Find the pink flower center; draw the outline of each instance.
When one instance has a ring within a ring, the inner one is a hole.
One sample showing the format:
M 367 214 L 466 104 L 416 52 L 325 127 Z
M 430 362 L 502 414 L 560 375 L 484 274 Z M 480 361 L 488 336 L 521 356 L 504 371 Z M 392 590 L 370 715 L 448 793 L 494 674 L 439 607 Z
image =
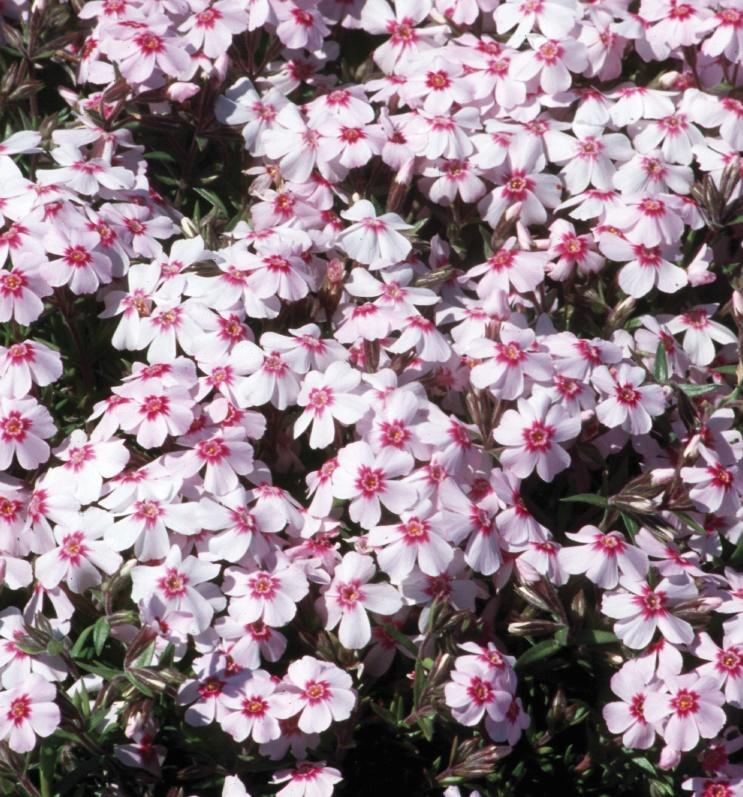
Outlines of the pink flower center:
M 638 203 L 638 210 L 643 214 L 650 217 L 657 218 L 663 216 L 665 212 L 665 205 L 661 200 L 650 198 L 645 198 Z
M 492 685 L 478 676 L 473 676 L 470 681 L 467 687 L 467 694 L 475 704 L 480 705 L 492 702 L 494 695 L 494 691 Z
M 526 353 L 515 343 L 510 343 L 506 344 L 496 344 L 497 353 L 496 358 L 499 362 L 504 363 L 510 367 L 515 366 L 522 362 L 526 359 Z
M 214 8 L 209 8 L 202 11 L 196 15 L 196 26 L 202 28 L 213 29 L 217 21 L 223 17 L 220 11 Z
M 615 392 L 616 398 L 619 403 L 627 406 L 634 407 L 639 403 L 641 396 L 640 392 L 631 384 L 624 384 L 615 386 Z
M 694 691 L 682 688 L 674 696 L 670 702 L 672 708 L 677 715 L 683 717 L 697 713 L 699 709 L 699 695 Z
M 66 559 L 73 565 L 77 566 L 82 558 L 88 551 L 87 547 L 84 542 L 85 538 L 81 531 L 77 531 L 65 536 L 62 541 L 62 545 L 59 551 L 59 555 L 62 559 Z
M 550 40 L 541 45 L 536 52 L 537 59 L 548 65 L 553 65 L 563 53 L 563 49 L 558 42 Z
M 384 491 L 385 487 L 385 481 L 384 472 L 378 468 L 371 468 L 367 466 L 361 466 L 358 471 L 356 482 L 356 488 L 362 493 L 365 498 L 370 498 Z
M 280 585 L 279 579 L 267 573 L 261 573 L 251 576 L 248 580 L 248 586 L 251 593 L 251 597 L 272 600 L 274 597 Z
M 161 37 L 152 33 L 139 33 L 133 39 L 144 55 L 152 55 L 160 53 L 164 51 L 164 43 Z
M 6 715 L 8 720 L 17 726 L 21 725 L 24 721 L 30 718 L 31 714 L 31 702 L 30 697 L 25 694 L 12 700 Z
M 82 246 L 78 245 L 76 246 L 71 246 L 66 248 L 64 255 L 64 260 L 69 266 L 77 268 L 83 268 L 88 266 L 92 261 L 92 256 L 88 250 Z
M 146 526 L 151 528 L 155 524 L 156 520 L 165 513 L 160 506 L 159 502 L 152 500 L 136 501 L 134 516 L 138 519 L 144 521 Z
M 353 608 L 359 601 L 363 599 L 363 595 L 359 589 L 359 581 L 353 581 L 346 583 L 341 583 L 337 585 L 337 599 L 339 604 L 345 608 Z
M 404 541 L 408 544 L 418 544 L 428 541 L 430 525 L 426 522 L 414 517 L 399 526 L 400 531 L 404 534 Z
M 265 714 L 268 708 L 268 702 L 259 696 L 251 696 L 244 699 L 243 698 L 241 710 L 244 715 L 253 717 L 266 715 Z
M 707 314 L 702 310 L 698 309 L 690 311 L 682 316 L 682 319 L 687 326 L 691 328 L 700 330 L 704 329 L 708 326 L 709 322 Z
M 725 650 L 719 651 L 717 659 L 716 667 L 719 671 L 728 673 L 731 677 L 738 678 L 743 670 L 743 656 L 738 647 L 733 646 Z
M 27 431 L 31 428 L 32 424 L 31 420 L 21 415 L 19 411 L 15 410 L 11 410 L 5 418 L 0 419 L 0 437 L 3 441 L 14 440 L 21 442 L 25 439 Z
M 643 595 L 636 595 L 632 597 L 632 601 L 639 606 L 644 617 L 648 618 L 666 615 L 667 613 L 665 606 L 665 593 L 652 591 L 649 587 L 645 587 Z
M 428 72 L 426 76 L 426 86 L 435 91 L 440 91 L 448 88 L 451 84 L 450 78 L 444 70 L 440 70 L 433 72 Z
M 632 717 L 636 720 L 645 723 L 644 710 L 645 696 L 640 693 L 633 695 L 630 705 L 629 710 Z
M 330 685 L 325 681 L 308 680 L 306 684 L 303 692 L 305 699 L 307 699 L 310 704 L 315 704 L 329 699 L 330 695 Z
M 221 437 L 217 437 L 210 440 L 200 441 L 197 446 L 197 453 L 199 458 L 210 464 L 214 464 L 229 456 L 230 450 Z
M 552 439 L 555 433 L 554 427 L 545 424 L 539 420 L 535 420 L 529 427 L 523 429 L 522 434 L 524 441 L 527 450 L 531 452 L 537 451 L 542 452 L 549 450 L 552 444 Z
M 308 398 L 308 405 L 313 409 L 316 414 L 322 413 L 327 407 L 333 403 L 333 390 L 329 387 L 324 387 L 320 388 L 311 388 Z
M 143 400 L 140 406 L 140 413 L 145 415 L 149 421 L 160 415 L 167 415 L 169 411 L 169 399 L 164 396 L 159 396 L 149 395 Z
M 199 685 L 198 689 L 199 693 L 203 699 L 215 698 L 222 694 L 225 684 L 224 682 L 213 676 L 209 676 L 203 683 Z
M 4 295 L 12 294 L 16 296 L 22 293 L 22 289 L 27 285 L 27 281 L 24 275 L 16 272 L 6 273 L 0 274 L 0 292 Z
M 166 574 L 159 579 L 158 584 L 161 590 L 168 599 L 172 599 L 184 596 L 186 593 L 186 587 L 189 580 L 186 574 L 172 567 L 167 569 Z

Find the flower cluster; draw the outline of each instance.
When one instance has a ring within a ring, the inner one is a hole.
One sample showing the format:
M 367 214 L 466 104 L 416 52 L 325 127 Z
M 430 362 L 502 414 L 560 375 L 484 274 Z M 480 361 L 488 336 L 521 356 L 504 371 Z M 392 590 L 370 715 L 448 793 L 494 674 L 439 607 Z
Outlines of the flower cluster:
M 426 739 L 439 718 L 460 734 L 478 726 L 481 754 L 502 757 L 533 727 L 519 680 L 532 664 L 597 633 L 615 648 L 605 724 L 627 749 L 659 746 L 654 763 L 671 770 L 706 739 L 700 775 L 683 782 L 694 795 L 734 795 L 743 790 L 732 731 L 743 696 L 743 572 L 738 571 L 743 523 L 743 439 L 736 425 L 743 371 L 740 212 L 743 201 L 743 10 L 728 0 L 601 0 L 353 0 L 93 0 L 80 4 L 75 36 L 56 41 L 55 58 L 69 71 L 63 110 L 35 131 L 19 128 L 0 144 L 0 321 L 7 330 L 0 354 L 0 568 L 7 603 L 0 616 L 0 738 L 17 754 L 57 731 L 91 749 L 83 721 L 119 729 L 113 760 L 157 779 L 166 765 L 168 724 L 150 702 L 127 707 L 100 656 L 121 657 L 121 688 L 162 695 L 188 726 L 263 758 L 282 797 L 329 796 L 345 774 L 334 766 L 367 711 L 398 730 L 418 724 Z M 242 189 L 230 221 L 217 174 L 197 184 L 194 165 L 210 136 L 228 151 Z M 192 122 L 193 141 L 169 193 L 152 166 L 175 158 L 149 144 Z M 59 4 L 14 5 L 5 33 L 39 27 Z M 490 772 L 453 753 L 437 784 Z M 93 371 L 80 312 L 115 371 Z M 375 703 L 374 685 L 403 673 L 394 709 Z M 213 207 L 206 218 L 183 203 L 190 189 Z M 225 779 L 224 797 L 247 794 L 240 777 Z M 95 694 L 94 714 L 80 709 L 81 694 Z M 352 62 L 345 61 L 350 40 L 365 42 Z

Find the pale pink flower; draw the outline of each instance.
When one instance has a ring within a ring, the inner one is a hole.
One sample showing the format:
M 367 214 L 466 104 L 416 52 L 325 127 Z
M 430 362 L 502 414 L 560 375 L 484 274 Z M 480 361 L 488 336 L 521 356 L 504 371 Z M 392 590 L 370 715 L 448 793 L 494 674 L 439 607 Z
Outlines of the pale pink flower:
M 115 60 L 125 79 L 131 84 L 143 83 L 149 80 L 157 68 L 170 77 L 181 78 L 191 73 L 191 57 L 178 39 L 162 23 L 158 21 L 149 27 L 137 28 L 133 36 L 125 39 L 109 39 L 106 43 L 106 54 Z
M 473 726 L 480 722 L 486 714 L 492 719 L 499 721 L 503 719 L 511 704 L 512 696 L 496 678 L 493 671 L 486 664 L 478 662 L 461 665 L 457 659 L 457 666 L 451 673 L 451 680 L 444 686 L 444 693 L 447 706 L 451 709 L 452 715 L 457 722 L 467 726 Z
M 128 432 L 136 434 L 137 443 L 145 448 L 159 448 L 169 435 L 176 436 L 184 434 L 189 428 L 193 420 L 193 400 L 187 390 L 182 387 L 174 387 L 166 388 L 158 384 L 150 388 L 142 385 L 135 389 L 127 390 L 127 397 L 133 399 L 116 407 L 116 414 L 123 429 Z
M 61 658 L 43 651 L 36 653 L 28 653 L 20 647 L 28 638 L 28 629 L 20 610 L 14 607 L 9 607 L 0 612 L 0 670 L 3 688 L 22 686 L 33 673 L 40 675 L 47 681 L 63 681 L 67 676 L 67 670 Z
M 20 466 L 26 470 L 32 470 L 49 458 L 50 449 L 45 440 L 53 435 L 56 430 L 48 410 L 33 398 L 13 399 L 0 396 L 0 470 L 7 470 L 15 457 Z
M 100 239 L 99 233 L 77 226 L 71 220 L 68 224 L 52 228 L 45 237 L 44 244 L 47 251 L 61 257 L 41 264 L 41 273 L 50 285 L 55 287 L 68 284 L 72 292 L 76 294 L 92 293 L 102 284 L 110 282 L 112 278 L 112 264 L 109 257 L 97 250 Z
M 375 552 L 380 566 L 389 575 L 392 581 L 398 583 L 408 576 L 416 564 L 424 574 L 436 577 L 444 572 L 453 558 L 454 550 L 446 540 L 448 528 L 442 519 L 431 515 L 431 504 L 427 501 L 402 514 L 398 523 L 386 526 L 376 526 L 370 530 L 368 537 L 369 546 L 382 549 Z
M 278 783 L 289 782 L 276 793 L 277 797 L 331 797 L 335 784 L 342 780 L 341 772 L 337 769 L 326 765 L 324 761 L 316 762 L 302 761 L 292 770 L 280 770 L 272 776 L 271 783 Z
M 390 36 L 385 42 L 375 49 L 373 57 L 376 64 L 387 74 L 392 73 L 396 66 L 404 67 L 417 52 L 430 48 L 440 33 L 440 28 L 417 27 L 428 15 L 431 10 L 432 4 L 430 0 L 394 0 L 392 10 L 385 0 L 370 0 L 362 6 L 361 23 L 364 30 L 373 34 Z
M 293 619 L 297 610 L 297 603 L 308 593 L 309 585 L 303 572 L 299 567 L 286 562 L 278 564 L 271 570 L 255 570 L 249 573 L 240 568 L 227 568 L 223 588 L 224 593 L 231 597 L 230 606 L 240 612 L 241 621 L 251 623 L 259 620 L 272 627 L 282 627 Z
M 581 428 L 580 417 L 570 417 L 560 405 L 552 405 L 546 391 L 536 389 L 530 399 L 518 399 L 518 410 L 506 410 L 499 425 L 493 431 L 494 441 L 507 447 L 500 456 L 501 466 L 510 470 L 519 478 L 525 478 L 536 468 L 538 475 L 545 481 L 552 481 L 555 475 L 569 466 L 571 456 L 558 444 L 577 437 Z
M 66 185 L 78 193 L 89 196 L 97 195 L 102 187 L 115 191 L 133 189 L 136 176 L 126 167 L 112 165 L 110 161 L 104 158 L 85 158 L 76 145 L 66 143 L 51 150 L 50 155 L 62 168 L 38 169 L 36 175 L 38 182 L 43 185 Z
M 186 33 L 185 40 L 197 50 L 201 49 L 208 58 L 217 58 L 226 53 L 232 42 L 233 36 L 247 29 L 248 25 L 248 17 L 241 5 L 231 0 L 218 0 L 214 3 L 207 0 L 200 0 L 192 4 L 191 14 L 179 28 L 179 31 Z
M 0 693 L 0 738 L 7 740 L 9 747 L 17 753 L 27 753 L 35 747 L 38 736 L 43 738 L 52 734 L 59 725 L 61 718 L 60 710 L 54 701 L 57 689 L 43 677 L 37 674 L 30 674 L 22 685 Z
M 163 497 L 154 492 L 137 499 L 124 509 L 113 514 L 124 516 L 119 520 L 108 526 L 104 535 L 106 541 L 115 551 L 122 551 L 133 546 L 135 555 L 140 562 L 164 559 L 168 554 L 171 544 L 167 529 L 183 535 L 196 535 L 202 530 L 202 513 L 198 504 L 194 502 L 182 502 L 172 495 Z
M 309 442 L 312 448 L 324 448 L 332 443 L 336 433 L 335 420 L 345 425 L 355 424 L 367 410 L 367 403 L 362 397 L 352 392 L 360 385 L 361 377 L 360 372 L 352 368 L 344 361 L 332 363 L 325 372 L 311 371 L 305 376 L 297 400 L 298 405 L 305 408 L 294 424 L 294 436 L 298 437 L 312 424 Z
M 341 213 L 342 217 L 354 222 L 342 231 L 338 237 L 338 243 L 349 256 L 358 262 L 370 266 L 373 270 L 397 264 L 407 257 L 412 247 L 410 241 L 398 231 L 412 228 L 396 213 L 387 213 L 377 216 L 374 207 L 370 201 L 361 199 L 357 201 L 353 206 Z
M 277 685 L 273 678 L 264 670 L 257 669 L 240 678 L 238 691 L 230 691 L 225 697 L 224 702 L 225 714 L 220 721 L 222 728 L 240 743 L 249 737 L 259 744 L 271 741 L 279 737 L 281 732 L 278 720 L 273 715 L 275 700 L 274 694 Z
M 736 636 L 731 639 L 729 635 L 725 635 L 722 646 L 718 646 L 706 632 L 701 632 L 692 647 L 692 651 L 694 655 L 709 662 L 695 668 L 700 677 L 712 677 L 720 687 L 724 688 L 725 697 L 727 702 L 737 707 L 743 706 L 743 646 Z
M 76 524 L 57 525 L 53 531 L 56 547 L 36 559 L 35 570 L 38 580 L 45 589 L 53 589 L 63 580 L 72 592 L 81 594 L 102 582 L 101 571 L 107 575 L 111 575 L 119 569 L 123 559 L 112 549 L 109 542 L 100 541 L 110 524 L 110 518 L 107 512 L 97 508 L 91 508 L 79 516 Z
M 617 586 L 620 573 L 634 580 L 644 580 L 648 570 L 648 559 L 646 554 L 635 546 L 628 543 L 624 535 L 617 531 L 604 533 L 594 526 L 585 526 L 579 532 L 566 534 L 569 538 L 582 544 L 578 546 L 563 547 L 559 553 L 560 560 L 566 571 L 572 574 L 585 573 L 588 578 L 603 589 L 611 589 Z
M 64 463 L 59 470 L 69 478 L 68 484 L 71 492 L 81 503 L 86 504 L 97 501 L 101 494 L 104 479 L 110 479 L 122 471 L 129 460 L 129 453 L 122 441 L 114 439 L 89 439 L 83 430 L 73 430 L 70 435 L 54 452 L 55 456 Z
M 741 496 L 743 492 L 743 478 L 739 464 L 728 466 L 723 465 L 716 456 L 701 448 L 702 455 L 707 464 L 702 467 L 687 467 L 681 468 L 680 475 L 684 483 L 694 485 L 690 490 L 689 495 L 698 507 L 709 513 L 717 513 L 721 515 L 730 515 L 735 513 L 740 507 Z
M 737 337 L 733 332 L 721 323 L 710 319 L 717 309 L 715 304 L 698 306 L 668 321 L 667 328 L 673 334 L 684 333 L 682 345 L 692 364 L 700 366 L 705 366 L 712 362 L 716 355 L 714 341 L 724 345 L 737 343 Z
M 714 678 L 702 677 L 695 672 L 682 675 L 666 676 L 663 690 L 646 696 L 645 705 L 645 715 L 650 722 L 658 723 L 667 718 L 662 733 L 666 742 L 673 750 L 686 751 L 693 749 L 701 738 L 710 739 L 715 738 L 725 725 L 726 717 L 722 708 L 725 698 Z
M 352 551 L 344 556 L 342 561 L 336 566 L 332 581 L 323 594 L 324 610 L 327 617 L 325 628 L 331 630 L 339 624 L 338 637 L 343 646 L 350 649 L 359 649 L 368 644 L 371 638 L 371 627 L 367 613 L 369 611 L 384 615 L 392 615 L 400 609 L 402 602 L 400 595 L 392 585 L 381 583 L 369 583 L 377 571 L 372 558 Z
M 507 43 L 511 47 L 518 48 L 536 25 L 545 36 L 558 40 L 566 39 L 576 23 L 576 4 L 571 0 L 508 0 L 496 8 L 494 16 L 498 33 L 502 34 L 515 28 Z
M 617 208 L 611 215 L 612 223 L 623 231 L 625 236 L 632 243 L 652 248 L 660 244 L 675 245 L 681 238 L 684 231 L 684 222 L 680 214 L 681 206 L 677 196 L 666 193 L 640 195 L 626 200 L 626 204 Z
M 580 73 L 588 67 L 587 51 L 585 45 L 577 40 L 568 38 L 560 40 L 546 38 L 532 33 L 527 38 L 532 51 L 520 52 L 513 59 L 515 71 L 523 81 L 539 75 L 541 88 L 546 94 L 551 95 L 566 91 L 571 87 L 571 73 Z
M 356 703 L 356 694 L 352 687 L 351 676 L 330 662 L 321 661 L 311 656 L 306 655 L 290 664 L 285 678 L 276 696 L 278 705 L 274 713 L 279 718 L 289 718 L 298 714 L 298 728 L 305 733 L 319 733 L 330 727 L 331 723 L 343 721 L 349 717 Z
M 349 513 L 350 519 L 368 530 L 376 525 L 381 517 L 381 504 L 394 513 L 399 513 L 410 507 L 416 499 L 416 492 L 414 487 L 396 479 L 409 473 L 414 464 L 411 455 L 393 448 L 386 448 L 376 456 L 367 442 L 359 441 L 346 446 L 338 452 L 338 467 L 332 475 L 333 493 L 338 498 L 350 500 Z
M 622 576 L 619 581 L 623 589 L 603 596 L 601 607 L 602 613 L 618 621 L 614 626 L 615 633 L 628 648 L 641 649 L 651 642 L 656 629 L 672 644 L 690 644 L 694 637 L 694 631 L 688 622 L 671 613 L 677 604 L 695 599 L 698 593 L 694 583 L 685 577 L 665 578 L 654 588 L 644 582 Z
M 40 316 L 44 308 L 41 299 L 53 291 L 41 272 L 43 262 L 32 253 L 16 255 L 11 270 L 0 269 L 0 322 L 4 323 L 12 318 L 20 324 L 29 325 Z
M 665 399 L 662 388 L 658 385 L 642 385 L 646 372 L 641 368 L 622 363 L 611 371 L 605 366 L 599 366 L 594 370 L 591 378 L 594 385 L 607 397 L 596 405 L 596 414 L 600 422 L 611 429 L 618 426 L 635 436 L 648 433 L 652 427 L 652 418 L 665 412 Z
M 611 689 L 621 700 L 604 705 L 602 713 L 610 733 L 622 735 L 622 743 L 626 748 L 649 749 L 654 743 L 658 724 L 647 721 L 645 714 L 645 703 L 649 695 L 657 691 L 660 685 L 654 680 L 654 671 L 648 660 L 634 659 L 625 663 L 619 671 L 611 677 Z
M 688 283 L 687 274 L 683 269 L 675 265 L 668 259 L 673 257 L 671 247 L 647 246 L 627 241 L 614 234 L 609 233 L 601 236 L 599 242 L 600 249 L 607 257 L 616 262 L 625 262 L 619 273 L 618 279 L 620 288 L 629 295 L 635 298 L 641 298 L 651 291 L 654 286 L 664 293 L 676 293 Z
M 190 555 L 184 559 L 178 546 L 173 545 L 162 564 L 154 566 L 136 566 L 131 570 L 132 584 L 132 599 L 139 604 L 145 615 L 153 619 L 164 617 L 167 612 L 176 612 L 188 615 L 193 619 L 193 633 L 200 633 L 210 626 L 215 609 L 205 596 L 210 586 L 209 582 L 216 577 L 220 569 L 218 564 L 208 563 Z
M 43 344 L 32 340 L 26 340 L 11 344 L 8 348 L 0 347 L 0 394 L 13 398 L 23 398 L 30 392 L 33 384 L 43 387 L 52 383 L 61 376 L 63 368 L 60 355 Z
M 517 399 L 524 394 L 525 376 L 536 382 L 549 382 L 552 376 L 552 366 L 549 354 L 539 351 L 535 333 L 529 329 L 522 329 L 508 322 L 504 322 L 500 327 L 498 343 L 488 339 L 482 339 L 469 342 L 466 347 L 467 356 L 479 360 L 484 360 L 473 367 L 470 374 L 471 381 L 474 386 L 481 389 L 488 388 L 497 399 L 508 400 Z

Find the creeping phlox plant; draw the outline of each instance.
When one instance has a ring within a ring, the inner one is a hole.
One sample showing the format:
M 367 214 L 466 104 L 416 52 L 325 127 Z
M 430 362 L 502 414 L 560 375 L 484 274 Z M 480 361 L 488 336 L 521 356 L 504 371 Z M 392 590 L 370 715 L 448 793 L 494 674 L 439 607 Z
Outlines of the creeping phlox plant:
M 291 0 L 9 0 L 0 21 L 0 584 L 0 794 L 201 797 L 373 795 L 537 795 L 557 782 L 574 794 L 743 796 L 741 714 L 743 700 L 743 439 L 737 425 L 743 405 L 743 180 L 743 6 L 735 0 Z

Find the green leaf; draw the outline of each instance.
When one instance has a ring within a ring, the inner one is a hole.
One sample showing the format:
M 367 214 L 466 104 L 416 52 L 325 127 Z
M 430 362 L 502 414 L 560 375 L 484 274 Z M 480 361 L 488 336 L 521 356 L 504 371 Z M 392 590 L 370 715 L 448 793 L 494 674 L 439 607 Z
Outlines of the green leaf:
M 386 633 L 415 657 L 418 655 L 418 649 L 411 639 L 401 632 L 397 627 L 390 623 L 383 623 L 382 626 Z
M 584 644 L 601 645 L 618 643 L 619 641 L 615 634 L 611 631 L 603 630 L 586 629 L 576 633 L 572 640 L 577 644 Z
M 422 732 L 425 739 L 430 742 L 433 738 L 434 732 L 434 715 L 428 715 L 417 717 L 417 723 Z
M 96 655 L 100 656 L 107 640 L 110 634 L 110 624 L 107 618 L 104 615 L 97 620 L 93 628 L 93 641 Z
M 230 214 L 227 208 L 219 196 L 214 192 L 208 189 L 202 188 L 194 188 L 194 191 L 209 202 L 209 204 L 217 210 L 224 218 L 228 218 Z
M 692 384 L 679 384 L 675 386 L 687 396 L 691 398 L 706 394 L 719 389 L 719 385 L 711 384 L 700 385 Z
M 73 658 L 78 658 L 84 655 L 83 652 L 87 645 L 88 639 L 93 632 L 95 626 L 91 625 L 84 629 L 79 635 L 71 649 L 70 653 Z
M 550 657 L 565 647 L 559 641 L 552 639 L 543 641 L 533 646 L 519 657 L 516 663 L 515 668 L 520 669 L 532 665 Z
M 40 788 L 41 797 L 52 797 L 52 788 L 54 781 L 54 773 L 56 762 L 58 745 L 45 741 L 40 745 L 39 754 L 39 766 Z
M 654 377 L 657 382 L 664 383 L 668 380 L 668 367 L 665 349 L 663 342 L 661 340 L 657 347 L 654 368 Z
M 595 494 L 577 494 L 572 496 L 561 498 L 560 501 L 564 503 L 584 503 L 604 508 L 608 507 L 608 499 L 603 496 Z
M 127 671 L 124 674 L 128 681 L 138 690 L 147 697 L 154 697 L 155 695 L 154 691 L 142 681 L 135 676 L 131 672 Z

